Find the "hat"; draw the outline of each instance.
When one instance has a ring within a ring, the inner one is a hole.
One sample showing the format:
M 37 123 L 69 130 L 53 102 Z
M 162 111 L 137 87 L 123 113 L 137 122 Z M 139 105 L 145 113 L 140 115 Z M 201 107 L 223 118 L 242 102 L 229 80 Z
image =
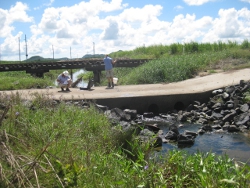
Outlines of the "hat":
M 68 71 L 64 71 L 63 73 L 66 77 L 67 75 L 68 77 L 69 73 Z

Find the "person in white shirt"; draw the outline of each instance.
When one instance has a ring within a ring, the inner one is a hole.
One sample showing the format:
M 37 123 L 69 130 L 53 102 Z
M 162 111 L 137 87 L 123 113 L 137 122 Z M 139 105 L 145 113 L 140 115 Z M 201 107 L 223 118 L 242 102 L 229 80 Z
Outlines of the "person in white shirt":
M 65 87 L 66 89 L 66 91 L 70 91 L 69 88 L 71 86 L 72 82 L 71 77 L 70 79 L 69 73 L 68 71 L 64 71 L 63 73 L 59 75 L 57 79 L 58 85 L 58 86 L 62 88 L 61 89 L 63 92 Z

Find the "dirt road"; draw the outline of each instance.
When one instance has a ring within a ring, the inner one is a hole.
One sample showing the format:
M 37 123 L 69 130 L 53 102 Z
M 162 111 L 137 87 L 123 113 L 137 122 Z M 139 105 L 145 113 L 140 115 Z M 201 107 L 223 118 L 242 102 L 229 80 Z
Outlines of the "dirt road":
M 93 99 L 116 98 L 142 96 L 167 95 L 181 94 L 190 93 L 198 93 L 220 88 L 231 85 L 239 84 L 240 80 L 244 80 L 246 81 L 250 80 L 250 69 L 244 69 L 240 70 L 236 70 L 227 72 L 217 73 L 201 77 L 198 77 L 184 81 L 166 84 L 155 84 L 135 85 L 119 86 L 119 80 L 118 85 L 113 88 L 115 89 L 106 89 L 106 87 L 92 87 L 91 91 L 85 90 L 81 90 L 78 88 L 71 88 L 71 92 L 61 92 L 60 88 L 40 89 L 15 90 L 11 91 L 1 91 L 0 93 L 5 92 L 3 93 L 9 94 L 18 92 L 22 97 L 27 98 L 32 97 L 32 94 L 36 93 L 48 95 L 56 99 L 68 100 L 71 99 Z

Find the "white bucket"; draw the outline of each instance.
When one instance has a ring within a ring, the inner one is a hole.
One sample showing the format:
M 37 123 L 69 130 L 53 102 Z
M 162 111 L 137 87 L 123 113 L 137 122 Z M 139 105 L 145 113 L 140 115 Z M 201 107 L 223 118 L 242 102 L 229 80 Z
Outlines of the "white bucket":
M 113 83 L 116 84 L 117 84 L 118 80 L 118 78 L 113 78 Z

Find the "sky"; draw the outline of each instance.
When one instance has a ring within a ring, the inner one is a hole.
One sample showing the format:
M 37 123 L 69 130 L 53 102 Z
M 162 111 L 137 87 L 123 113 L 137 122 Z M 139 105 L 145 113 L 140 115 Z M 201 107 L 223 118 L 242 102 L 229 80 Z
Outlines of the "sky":
M 86 54 L 106 54 L 121 50 L 126 51 L 133 50 L 139 47 L 157 45 L 170 45 L 174 43 L 179 43 L 183 44 L 191 42 L 205 43 L 224 42 L 230 41 L 240 43 L 246 40 L 250 41 L 250 0 L 108 0 L 92 0 L 88 1 L 74 0 L 22 0 L 18 1 L 12 0 L 0 0 L 0 60 L 24 60 L 33 56 L 41 56 L 45 58 L 80 58 Z

